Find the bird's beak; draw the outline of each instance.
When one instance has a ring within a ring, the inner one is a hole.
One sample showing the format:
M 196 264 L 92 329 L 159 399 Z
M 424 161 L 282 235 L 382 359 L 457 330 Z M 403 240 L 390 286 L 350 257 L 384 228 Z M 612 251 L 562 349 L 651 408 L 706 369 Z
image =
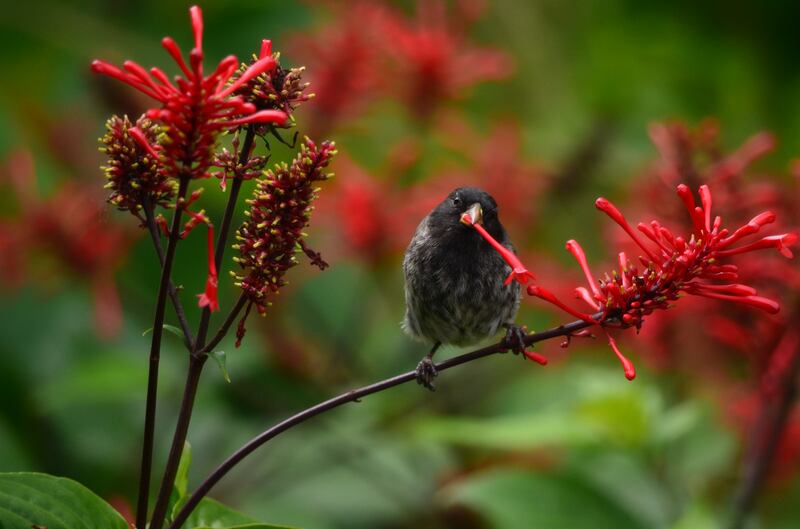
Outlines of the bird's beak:
M 482 223 L 482 209 L 479 203 L 473 203 L 461 217 L 461 222 L 466 225 L 469 226 Z

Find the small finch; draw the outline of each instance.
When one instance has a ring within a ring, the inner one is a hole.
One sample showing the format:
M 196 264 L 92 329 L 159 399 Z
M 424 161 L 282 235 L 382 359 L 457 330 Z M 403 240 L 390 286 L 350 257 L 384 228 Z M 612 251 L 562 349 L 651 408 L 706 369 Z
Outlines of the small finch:
M 433 343 L 432 349 L 417 365 L 417 382 L 427 388 L 434 391 L 433 380 L 437 374 L 432 357 L 441 344 L 470 345 L 495 335 L 502 327 L 507 329 L 505 341 L 515 351 L 524 350 L 524 330 L 513 324 L 520 304 L 520 284 L 516 281 L 504 284 L 512 270 L 502 257 L 471 225 L 480 223 L 488 233 L 503 246 L 513 252 L 514 248 L 498 217 L 497 203 L 489 194 L 477 188 L 457 188 L 421 221 L 406 251 L 403 265 L 405 280 L 406 313 L 402 326 L 405 332 L 416 339 Z

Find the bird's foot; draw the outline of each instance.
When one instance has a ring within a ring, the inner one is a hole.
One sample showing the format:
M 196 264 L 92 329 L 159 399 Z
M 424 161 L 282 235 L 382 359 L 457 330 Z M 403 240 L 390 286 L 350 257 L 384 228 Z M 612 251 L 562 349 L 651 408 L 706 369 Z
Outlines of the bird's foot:
M 515 354 L 524 354 L 526 349 L 526 345 L 524 340 L 528 333 L 527 326 L 518 326 L 514 324 L 508 324 L 506 334 L 501 343 L 502 346 Z
M 416 370 L 416 380 L 418 384 L 432 391 L 435 391 L 435 386 L 432 381 L 437 377 L 438 373 L 434 363 L 430 356 L 425 356 L 418 364 Z

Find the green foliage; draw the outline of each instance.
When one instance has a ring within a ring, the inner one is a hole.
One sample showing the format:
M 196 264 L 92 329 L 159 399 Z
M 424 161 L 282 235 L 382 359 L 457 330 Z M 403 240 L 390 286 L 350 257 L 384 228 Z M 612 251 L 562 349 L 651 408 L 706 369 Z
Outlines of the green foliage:
M 4 529 L 29 529 L 40 526 L 49 529 L 128 529 L 127 523 L 111 506 L 82 485 L 72 480 L 36 473 L 0 473 L 0 526 Z
M 178 327 L 171 325 L 167 324 L 163 324 L 162 327 L 163 329 L 180 338 L 180 339 L 184 339 L 184 336 L 182 332 Z M 152 327 L 143 331 L 142 336 L 146 336 L 153 331 Z
M 182 528 L 189 529 L 294 529 L 288 526 L 281 526 L 262 523 L 250 517 L 235 511 L 214 500 L 206 498 L 202 500 Z
M 505 529 L 528 529 L 532 527 L 540 527 L 552 529 L 642 529 L 649 527 L 627 510 L 624 505 L 583 481 L 564 474 L 551 475 L 517 470 L 505 470 L 486 473 L 454 486 L 447 492 L 452 501 L 466 504 L 484 516 L 492 526 Z
M 208 354 L 215 362 L 217 364 L 224 379 L 227 383 L 231 383 L 231 379 L 228 372 L 226 365 L 226 361 L 227 357 L 225 351 L 214 351 Z

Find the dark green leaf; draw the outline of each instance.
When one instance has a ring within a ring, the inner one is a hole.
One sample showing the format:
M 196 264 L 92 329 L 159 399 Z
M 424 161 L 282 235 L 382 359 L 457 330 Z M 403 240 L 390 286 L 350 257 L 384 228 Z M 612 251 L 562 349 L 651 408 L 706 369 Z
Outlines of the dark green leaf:
M 112 507 L 81 484 L 71 480 L 38 473 L 0 473 L 0 528 L 5 529 L 30 529 L 35 525 L 55 529 L 128 529 L 128 524 Z

